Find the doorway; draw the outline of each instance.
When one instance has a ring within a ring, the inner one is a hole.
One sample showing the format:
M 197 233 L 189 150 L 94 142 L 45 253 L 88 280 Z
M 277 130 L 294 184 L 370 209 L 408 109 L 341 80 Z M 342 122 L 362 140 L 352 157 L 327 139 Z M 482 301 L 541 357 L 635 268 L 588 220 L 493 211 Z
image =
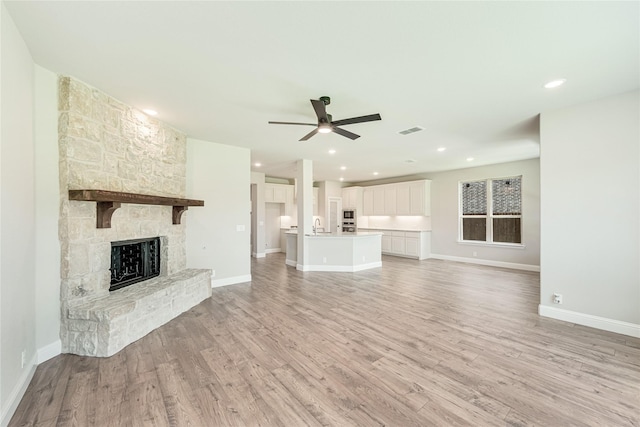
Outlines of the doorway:
M 327 218 L 327 231 L 333 233 L 341 231 L 342 202 L 342 199 L 339 197 L 328 197 Z

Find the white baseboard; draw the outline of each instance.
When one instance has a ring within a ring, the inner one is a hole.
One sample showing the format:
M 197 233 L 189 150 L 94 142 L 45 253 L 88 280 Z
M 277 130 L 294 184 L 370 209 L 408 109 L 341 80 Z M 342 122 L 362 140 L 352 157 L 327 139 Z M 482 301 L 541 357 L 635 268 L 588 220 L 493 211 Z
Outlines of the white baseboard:
M 382 261 L 376 262 L 352 266 L 338 265 L 303 265 L 297 264 L 295 269 L 302 271 L 332 272 L 356 272 L 374 268 L 382 267 Z
M 292 260 L 287 260 L 289 259 L 285 260 L 285 264 L 288 266 L 295 267 L 297 267 L 297 265 L 296 261 Z
M 266 255 L 263 251 L 263 253 L 257 253 L 253 252 L 252 255 L 255 258 L 262 258 L 266 257 Z
M 61 339 L 56 341 L 38 349 L 37 352 L 37 364 L 40 364 L 56 356 L 61 354 Z
M 24 370 L 14 388 L 6 399 L 2 403 L 2 413 L 0 419 L 1 426 L 7 426 L 24 395 L 28 386 L 34 375 L 36 368 L 36 355 L 28 362 L 29 368 Z
M 245 275 L 226 278 L 214 280 L 213 279 L 211 284 L 212 288 L 220 287 L 235 284 L 249 282 L 253 279 L 250 274 L 249 275 Z
M 538 313 L 542 316 L 577 324 L 630 336 L 640 338 L 640 325 L 592 315 L 557 308 L 540 304 L 538 308 Z
M 279 253 L 283 251 L 279 248 L 268 248 L 270 249 L 265 249 L 265 253 L 267 254 L 272 253 Z
M 430 258 L 444 260 L 468 263 L 483 265 L 506 268 L 514 269 L 537 272 L 540 272 L 540 265 L 534 265 L 515 263 L 506 262 L 472 258 L 451 256 L 447 255 L 431 254 Z

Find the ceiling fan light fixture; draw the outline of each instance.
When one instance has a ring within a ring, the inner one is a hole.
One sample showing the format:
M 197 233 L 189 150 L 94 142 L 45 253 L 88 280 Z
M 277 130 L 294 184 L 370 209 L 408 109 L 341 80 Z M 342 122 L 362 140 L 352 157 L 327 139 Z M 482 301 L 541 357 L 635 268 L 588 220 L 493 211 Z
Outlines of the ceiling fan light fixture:
M 321 123 L 318 127 L 318 132 L 321 133 L 331 133 L 332 131 L 332 130 L 331 126 L 327 123 Z

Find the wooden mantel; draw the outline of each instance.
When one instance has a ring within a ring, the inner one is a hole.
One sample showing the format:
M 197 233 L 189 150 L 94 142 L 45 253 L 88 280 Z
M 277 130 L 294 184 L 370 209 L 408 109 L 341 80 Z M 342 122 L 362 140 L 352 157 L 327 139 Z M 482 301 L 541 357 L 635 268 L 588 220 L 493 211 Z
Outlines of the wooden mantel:
M 173 206 L 173 212 L 172 214 L 173 224 L 180 224 L 182 214 L 187 210 L 189 206 L 204 206 L 204 200 L 198 200 L 130 193 L 101 190 L 69 190 L 69 200 L 80 201 L 93 201 L 97 202 L 97 228 L 111 228 L 111 217 L 116 209 L 121 208 L 121 203 L 140 204 L 169 206 Z

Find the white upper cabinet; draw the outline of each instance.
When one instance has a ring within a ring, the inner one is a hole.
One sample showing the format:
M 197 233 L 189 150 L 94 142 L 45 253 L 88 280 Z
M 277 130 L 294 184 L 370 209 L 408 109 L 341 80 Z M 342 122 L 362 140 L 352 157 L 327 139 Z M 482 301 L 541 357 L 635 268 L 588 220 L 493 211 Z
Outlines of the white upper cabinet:
M 430 181 L 426 180 L 417 181 L 389 184 L 366 187 L 362 190 L 363 208 L 363 215 L 370 216 L 380 215 L 399 216 L 430 216 Z M 345 197 L 347 188 L 343 190 L 343 204 Z
M 394 184 L 389 185 L 384 185 L 384 215 L 397 215 L 397 193 L 398 185 Z
M 289 201 L 288 199 L 293 197 L 293 186 L 289 185 L 281 184 L 277 184 L 265 183 L 265 202 L 270 203 L 286 203 Z
M 363 188 L 363 215 L 367 216 L 374 215 L 374 201 L 373 188 Z
M 373 215 L 386 215 L 385 210 L 385 188 L 382 186 L 372 186 L 373 192 Z
M 423 181 L 417 181 L 408 183 L 410 191 L 410 211 L 409 215 L 431 216 L 430 205 L 430 187 L 431 181 L 425 180 Z
M 398 185 L 397 188 L 397 210 L 396 208 L 397 215 L 411 215 L 411 204 L 410 189 L 409 185 Z
M 348 187 L 342 189 L 342 205 L 343 209 L 356 209 L 359 216 L 363 213 L 359 212 L 362 208 L 363 202 L 362 200 L 363 196 L 363 191 L 362 187 Z

